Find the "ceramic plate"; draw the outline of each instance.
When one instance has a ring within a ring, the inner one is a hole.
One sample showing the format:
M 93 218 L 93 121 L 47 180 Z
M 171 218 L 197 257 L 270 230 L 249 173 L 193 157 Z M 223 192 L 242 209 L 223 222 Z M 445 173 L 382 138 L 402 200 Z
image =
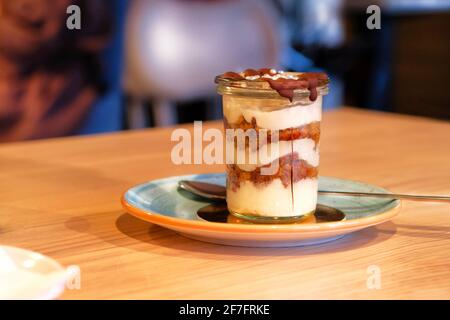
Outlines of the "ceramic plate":
M 332 241 L 352 232 L 388 221 L 394 217 L 399 211 L 401 204 L 400 200 L 357 197 L 318 196 L 319 209 L 317 215 L 299 223 L 291 224 L 251 224 L 245 223 L 231 216 L 223 218 L 223 212 L 217 209 L 218 222 L 208 221 L 198 214 L 199 210 L 211 203 L 195 197 L 178 188 L 178 180 L 194 180 L 225 185 L 225 174 L 204 174 L 197 175 L 180 176 L 151 181 L 134 187 L 125 192 L 122 198 L 122 204 L 129 213 L 141 219 L 173 230 L 189 238 L 218 244 L 253 247 L 278 247 L 297 246 L 315 244 Z M 328 177 L 319 177 L 319 186 L 320 190 L 332 190 L 374 192 L 381 192 L 388 193 L 388 191 L 379 187 L 355 181 Z M 331 219 L 321 219 L 320 214 L 331 212 Z M 341 213 L 345 214 L 345 219 L 339 218 Z
M 56 261 L 39 253 L 19 248 L 7 246 L 0 246 L 0 300 L 8 300 L 53 299 L 58 297 L 64 290 L 66 282 L 74 276 L 73 269 L 65 269 Z

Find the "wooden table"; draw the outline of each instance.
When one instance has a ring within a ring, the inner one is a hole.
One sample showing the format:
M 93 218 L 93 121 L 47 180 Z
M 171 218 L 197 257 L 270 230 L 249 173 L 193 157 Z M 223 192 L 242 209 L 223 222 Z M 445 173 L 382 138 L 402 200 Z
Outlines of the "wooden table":
M 176 299 L 223 299 L 370 298 L 450 298 L 450 204 L 404 202 L 402 212 L 391 222 L 361 231 L 335 242 L 316 246 L 274 249 L 228 247 L 189 240 L 163 228 L 143 222 L 125 213 L 119 201 L 122 192 L 133 185 L 152 179 L 181 174 L 222 171 L 224 167 L 203 165 L 177 166 L 170 162 L 170 150 L 175 143 L 170 142 L 171 128 L 166 128 L 84 137 L 79 137 L 0 145 L 0 243 L 34 250 L 53 257 L 65 265 L 78 265 L 81 269 L 81 289 L 67 290 L 63 297 L 68 299 L 113 298 Z M 433 120 L 345 108 L 324 114 L 323 137 L 321 148 L 321 174 L 360 180 L 379 185 L 398 192 L 450 194 L 450 124 Z M 380 268 L 381 289 L 367 289 L 369 272 Z M 219 122 L 207 126 L 222 126 Z

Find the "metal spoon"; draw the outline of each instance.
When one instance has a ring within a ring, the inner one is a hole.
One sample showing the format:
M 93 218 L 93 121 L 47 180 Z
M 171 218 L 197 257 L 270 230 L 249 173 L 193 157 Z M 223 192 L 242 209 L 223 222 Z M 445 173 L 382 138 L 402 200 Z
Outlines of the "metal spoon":
M 347 196 L 374 197 L 375 198 L 400 199 L 417 201 L 440 202 L 450 202 L 450 196 L 416 195 L 409 194 L 387 193 L 361 192 L 343 191 L 319 190 L 318 193 L 322 195 Z M 226 188 L 220 185 L 196 181 L 182 180 L 178 182 L 179 187 L 184 190 L 192 193 L 203 198 L 215 201 L 226 201 Z

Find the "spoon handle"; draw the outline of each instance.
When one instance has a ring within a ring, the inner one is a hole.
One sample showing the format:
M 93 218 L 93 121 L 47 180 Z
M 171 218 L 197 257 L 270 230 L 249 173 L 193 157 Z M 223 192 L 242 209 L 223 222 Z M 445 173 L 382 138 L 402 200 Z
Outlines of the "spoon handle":
M 319 190 L 319 194 L 324 195 L 352 196 L 370 197 L 379 198 L 402 199 L 416 201 L 421 201 L 425 202 L 429 201 L 434 202 L 450 202 L 450 196 L 443 196 L 421 195 L 406 194 L 390 193 L 385 193 L 363 192 L 337 191 L 325 190 Z
M 418 195 L 408 194 L 388 193 L 343 191 L 329 190 L 320 190 L 317 192 L 321 195 L 350 196 L 379 198 L 392 199 L 400 199 L 416 201 L 431 202 L 443 202 L 450 203 L 450 196 Z M 218 201 L 226 200 L 226 189 L 224 186 L 202 182 L 182 180 L 179 183 L 180 188 L 207 199 Z

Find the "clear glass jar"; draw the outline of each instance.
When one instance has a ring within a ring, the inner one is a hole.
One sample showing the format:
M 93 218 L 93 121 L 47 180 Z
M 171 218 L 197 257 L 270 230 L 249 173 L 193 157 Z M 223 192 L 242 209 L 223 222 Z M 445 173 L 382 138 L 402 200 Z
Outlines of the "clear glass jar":
M 227 203 L 229 211 L 237 217 L 261 223 L 290 222 L 299 220 L 314 213 L 317 204 L 319 153 L 320 125 L 322 109 L 322 98 L 328 91 L 328 81 L 319 81 L 317 88 L 317 97 L 314 102 L 310 100 L 311 92 L 307 89 L 298 89 L 293 91 L 292 101 L 283 97 L 264 80 L 229 79 L 219 75 L 216 79 L 218 93 L 223 96 L 223 105 L 224 123 L 227 139 L 226 155 L 227 161 Z M 297 76 L 301 73 L 286 73 L 285 75 Z

